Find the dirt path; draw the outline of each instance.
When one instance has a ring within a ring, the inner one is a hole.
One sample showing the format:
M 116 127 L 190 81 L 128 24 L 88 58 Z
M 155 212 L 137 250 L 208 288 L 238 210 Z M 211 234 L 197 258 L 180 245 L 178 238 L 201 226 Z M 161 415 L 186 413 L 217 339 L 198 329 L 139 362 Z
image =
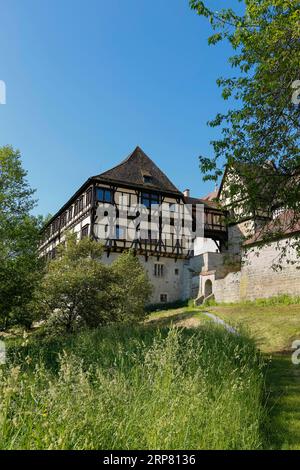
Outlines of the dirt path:
M 203 311 L 202 313 L 211 319 L 217 324 L 221 325 L 228 331 L 233 334 L 238 334 L 238 332 L 236 329 L 229 325 L 223 320 L 217 316 L 211 313 Z

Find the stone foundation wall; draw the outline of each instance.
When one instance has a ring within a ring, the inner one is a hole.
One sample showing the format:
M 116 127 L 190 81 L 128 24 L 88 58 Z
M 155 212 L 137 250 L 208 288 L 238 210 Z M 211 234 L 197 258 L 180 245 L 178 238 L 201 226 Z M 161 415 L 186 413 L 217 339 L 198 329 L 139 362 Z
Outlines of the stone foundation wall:
M 234 273 L 229 273 L 223 278 L 218 279 L 216 274 L 213 284 L 213 291 L 217 302 L 237 302 L 240 300 L 254 300 L 260 298 L 266 298 L 286 294 L 293 296 L 300 296 L 300 271 L 295 265 L 291 264 L 284 260 L 281 270 L 273 270 L 272 267 L 278 260 L 280 250 L 287 241 L 283 240 L 278 243 L 263 246 L 260 250 L 254 249 L 247 249 L 243 254 L 241 271 Z M 294 261 L 297 259 L 297 254 L 295 249 L 291 249 L 288 254 L 288 259 Z
M 283 294 L 288 294 L 292 296 L 300 295 L 300 270 L 294 265 L 287 262 L 287 260 L 283 260 L 282 269 L 278 271 L 272 269 L 273 263 L 278 263 L 279 249 L 285 245 L 286 241 L 283 240 L 278 243 L 274 243 L 269 246 L 265 246 L 259 251 L 248 250 L 244 253 L 240 285 L 240 298 L 251 300 L 258 298 L 263 298 L 275 296 Z M 297 261 L 297 254 L 295 249 L 290 249 L 288 255 L 288 260 Z
M 222 279 L 215 279 L 213 285 L 213 291 L 215 298 L 216 302 L 240 302 L 240 290 L 241 272 L 236 272 L 234 273 L 229 273 Z

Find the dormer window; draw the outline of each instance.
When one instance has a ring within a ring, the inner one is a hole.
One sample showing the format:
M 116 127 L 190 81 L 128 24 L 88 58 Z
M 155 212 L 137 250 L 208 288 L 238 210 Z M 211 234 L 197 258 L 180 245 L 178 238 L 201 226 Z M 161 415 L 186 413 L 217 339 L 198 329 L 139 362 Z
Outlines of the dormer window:
M 152 177 L 151 173 L 150 173 L 146 171 L 144 171 L 142 177 L 143 175 L 143 182 L 146 184 L 152 183 Z

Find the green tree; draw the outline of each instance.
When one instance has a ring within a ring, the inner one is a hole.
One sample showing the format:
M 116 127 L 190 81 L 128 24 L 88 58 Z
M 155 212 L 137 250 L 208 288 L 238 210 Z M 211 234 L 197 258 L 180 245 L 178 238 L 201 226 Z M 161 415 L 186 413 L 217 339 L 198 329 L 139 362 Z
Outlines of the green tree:
M 200 167 L 206 179 L 218 180 L 225 166 L 238 168 L 242 175 L 238 181 L 233 179 L 228 187 L 228 195 L 232 200 L 239 201 L 239 215 L 247 214 L 255 209 L 261 209 L 266 213 L 278 205 L 290 211 L 290 227 L 294 226 L 299 218 L 300 191 L 299 178 L 300 167 L 299 128 L 300 109 L 297 86 L 300 92 L 300 52 L 300 3 L 294 0 L 243 0 L 243 15 L 230 8 L 221 9 L 216 12 L 208 6 L 208 2 L 197 0 L 190 0 L 191 7 L 210 21 L 214 32 L 209 39 L 210 45 L 225 40 L 229 41 L 235 53 L 230 59 L 230 63 L 236 71 L 236 75 L 229 78 L 220 78 L 217 83 L 222 89 L 222 98 L 236 100 L 236 107 L 223 114 L 218 114 L 209 124 L 213 127 L 221 126 L 222 138 L 212 141 L 214 157 L 200 156 Z M 244 198 L 246 186 L 248 197 Z M 219 0 L 220 7 L 225 2 Z
M 45 318 L 49 327 L 55 332 L 72 332 L 81 327 L 96 327 L 107 323 L 136 321 L 141 319 L 148 293 L 148 282 L 141 266 L 131 253 L 121 255 L 119 259 L 109 267 L 101 262 L 103 251 L 102 245 L 87 237 L 77 242 L 75 234 L 68 234 L 65 243 L 58 248 L 57 258 L 48 263 L 44 277 L 36 290 L 35 307 L 41 318 Z
M 138 320 L 142 320 L 145 316 L 145 304 L 149 299 L 152 291 L 152 287 L 148 277 L 145 271 L 141 265 L 138 259 L 131 250 L 122 253 L 111 266 L 114 274 L 117 303 L 115 310 L 117 319 L 121 321 L 133 322 Z
M 31 217 L 30 212 L 35 205 L 33 197 L 34 192 L 30 187 L 26 179 L 27 172 L 22 168 L 20 153 L 9 146 L 0 148 L 0 327 L 5 328 L 13 323 L 19 323 L 29 326 L 32 320 L 31 313 L 28 307 L 34 288 L 39 276 L 40 261 L 38 259 L 37 251 L 41 218 Z

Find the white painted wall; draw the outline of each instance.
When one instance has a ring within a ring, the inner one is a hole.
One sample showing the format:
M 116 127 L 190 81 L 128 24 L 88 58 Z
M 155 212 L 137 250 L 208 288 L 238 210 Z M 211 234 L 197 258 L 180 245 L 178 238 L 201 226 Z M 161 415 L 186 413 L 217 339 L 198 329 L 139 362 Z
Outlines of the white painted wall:
M 171 258 L 160 258 L 158 261 L 156 257 L 150 256 L 147 261 L 146 261 L 144 256 L 137 255 L 139 260 L 146 271 L 153 287 L 152 295 L 149 304 L 157 304 L 161 303 L 160 296 L 162 294 L 167 294 L 168 296 L 167 302 L 174 302 L 185 298 L 185 267 L 188 261 L 181 259 L 175 260 Z M 101 260 L 106 264 L 110 264 L 119 257 L 119 253 L 110 253 L 109 258 L 105 252 Z M 154 273 L 155 263 L 163 264 L 163 277 L 156 277 Z M 174 270 L 178 270 L 178 272 Z
M 201 254 L 205 253 L 210 252 L 214 253 L 219 251 L 215 243 L 212 239 L 208 238 L 206 238 L 198 237 L 194 242 L 194 252 L 195 256 L 201 255 Z

